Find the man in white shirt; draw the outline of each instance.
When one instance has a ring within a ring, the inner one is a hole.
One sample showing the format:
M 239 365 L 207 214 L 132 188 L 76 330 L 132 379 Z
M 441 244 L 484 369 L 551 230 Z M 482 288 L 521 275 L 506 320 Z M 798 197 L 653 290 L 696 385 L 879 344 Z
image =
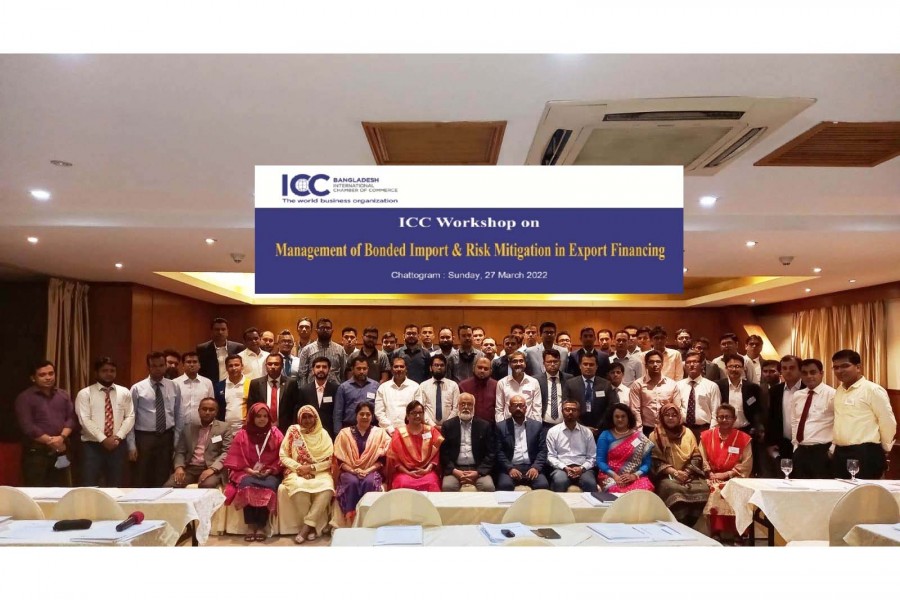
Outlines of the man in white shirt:
M 215 397 L 215 390 L 211 380 L 199 374 L 200 366 L 199 355 L 195 352 L 186 352 L 182 357 L 184 374 L 174 380 L 181 393 L 181 404 L 184 423 L 199 423 L 198 411 L 200 401 L 205 398 Z
M 243 375 L 243 361 L 240 355 L 230 355 L 226 360 L 226 366 L 228 377 L 224 382 L 219 382 L 216 386 L 216 399 L 219 405 L 219 418 L 225 422 L 234 434 L 242 427 L 245 417 L 246 400 L 249 380 Z
M 593 435 L 589 429 L 578 422 L 580 414 L 580 401 L 576 399 L 567 399 L 563 404 L 563 422 L 550 428 L 547 433 L 547 459 L 551 469 L 550 478 L 551 491 L 566 492 L 570 485 L 577 485 L 585 492 L 597 491 L 597 484 L 595 468 L 596 462 L 596 446 Z
M 614 340 L 615 344 L 615 352 L 610 355 L 610 363 L 620 363 L 622 366 L 623 377 L 622 378 L 622 384 L 627 387 L 643 375 L 643 366 L 641 360 L 640 354 L 634 355 L 628 352 L 629 335 L 627 331 L 623 330 L 619 330 L 615 334 Z M 627 398 L 627 393 L 623 396 L 620 391 L 619 395 L 620 399 Z
M 429 356 L 429 370 L 432 377 L 420 383 L 415 398 L 425 406 L 426 422 L 435 424 L 440 426 L 445 420 L 449 420 L 457 415 L 460 391 L 457 383 L 446 377 L 447 360 L 443 354 L 439 353 Z
M 688 351 L 685 358 L 685 365 L 687 372 L 687 377 L 677 382 L 678 387 L 682 401 L 682 413 L 685 425 L 690 428 L 699 442 L 701 433 L 711 427 L 715 418 L 716 411 L 721 402 L 721 393 L 718 384 L 703 377 L 703 363 L 701 353 L 694 351 Z
M 624 364 L 619 362 L 615 362 L 610 365 L 610 369 L 607 376 L 611 386 L 616 392 L 620 402 L 625 402 L 629 397 L 630 391 L 630 387 L 624 384 Z
M 509 399 L 515 395 L 521 395 L 525 398 L 528 405 L 526 418 L 537 420 L 541 420 L 542 396 L 538 380 L 525 374 L 526 361 L 524 351 L 514 351 L 508 356 L 509 364 L 512 374 L 498 380 L 495 405 L 495 421 L 500 422 L 509 418 L 508 405 Z
M 823 363 L 817 359 L 806 359 L 801 362 L 801 378 L 806 389 L 796 391 L 792 398 L 792 418 L 791 422 L 792 440 L 794 448 L 792 477 L 800 479 L 828 479 L 832 477 L 831 460 L 829 454 L 833 438 L 835 389 L 823 383 Z
M 761 351 L 763 346 L 763 342 L 761 337 L 757 335 L 749 335 L 745 345 L 746 357 L 749 367 L 748 380 L 757 384 L 761 384 L 762 365 Z
M 128 447 L 123 442 L 134 425 L 135 418 L 132 397 L 129 389 L 114 383 L 118 368 L 110 357 L 102 357 L 93 364 L 97 382 L 81 390 L 75 398 L 75 411 L 82 428 L 81 437 L 83 443 L 82 486 L 101 486 L 101 474 L 105 480 L 105 487 L 120 487 Z
M 681 380 L 684 376 L 683 364 L 681 353 L 677 350 L 666 347 L 667 339 L 667 331 L 663 328 L 657 325 L 651 332 L 651 336 L 653 348 L 663 356 L 662 375 L 676 381 Z
M 238 354 L 242 358 L 244 376 L 252 380 L 261 377 L 265 374 L 265 360 L 269 353 L 262 349 L 260 345 L 261 336 L 259 330 L 255 327 L 250 327 L 243 332 L 243 340 L 246 348 Z
M 404 424 L 406 415 L 406 406 L 415 399 L 419 385 L 407 377 L 407 368 L 406 361 L 401 355 L 392 359 L 392 379 L 380 385 L 376 391 L 375 406 L 375 414 L 378 421 L 378 425 L 392 435 L 397 427 Z M 430 419 L 426 409 L 425 421 L 430 424 L 435 424 Z

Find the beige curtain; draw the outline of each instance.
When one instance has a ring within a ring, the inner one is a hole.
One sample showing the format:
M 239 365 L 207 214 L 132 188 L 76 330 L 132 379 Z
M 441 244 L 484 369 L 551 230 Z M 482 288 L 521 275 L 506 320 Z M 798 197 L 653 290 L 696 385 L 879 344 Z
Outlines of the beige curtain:
M 832 386 L 836 385 L 830 361 L 832 354 L 841 349 L 853 349 L 861 355 L 863 375 L 868 379 L 887 388 L 887 339 L 886 310 L 883 300 L 865 303 L 820 308 L 794 313 L 792 327 L 792 353 L 803 358 L 819 358 L 825 366 L 825 382 Z
M 57 371 L 57 386 L 67 391 L 73 396 L 88 384 L 90 372 L 89 343 L 88 284 L 51 278 L 49 284 L 47 347 L 48 358 L 55 363 Z

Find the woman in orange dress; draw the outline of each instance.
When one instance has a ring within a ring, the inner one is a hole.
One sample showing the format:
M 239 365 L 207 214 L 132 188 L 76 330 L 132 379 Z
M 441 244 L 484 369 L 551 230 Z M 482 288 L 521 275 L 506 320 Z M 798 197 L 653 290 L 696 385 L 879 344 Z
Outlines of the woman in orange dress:
M 408 488 L 420 491 L 441 492 L 441 487 L 437 472 L 440 447 L 443 441 L 443 436 L 438 428 L 424 423 L 424 407 L 422 403 L 414 400 L 406 406 L 406 425 L 398 427 L 394 433 L 387 453 L 386 480 L 391 489 Z

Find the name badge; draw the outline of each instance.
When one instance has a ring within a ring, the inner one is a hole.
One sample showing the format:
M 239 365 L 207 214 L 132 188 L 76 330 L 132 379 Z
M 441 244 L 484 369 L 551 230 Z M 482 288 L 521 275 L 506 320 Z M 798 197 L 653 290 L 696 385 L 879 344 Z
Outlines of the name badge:
M 731 454 L 740 454 L 740 452 L 739 448 L 732 446 L 731 445 L 728 449 L 728 453 Z
M 845 399 L 844 404 L 847 405 L 851 406 L 855 405 L 855 401 L 853 398 L 849 398 L 849 397 Z
M 589 413 L 592 411 L 592 403 L 586 403 L 586 412 Z
M 223 439 L 221 435 L 219 435 L 212 437 L 211 440 L 212 443 L 217 443 L 222 442 Z
M 374 400 L 376 396 L 376 394 L 372 392 L 368 392 L 367 394 L 366 392 L 366 399 L 370 399 Z
M 638 447 L 641 443 L 641 439 L 639 438 L 635 438 L 632 442 L 632 446 L 634 447 Z
M 606 394 L 605 395 L 605 391 L 596 391 L 595 393 L 595 397 L 598 398 L 605 398 Z
M 324 396 L 323 399 L 323 404 L 332 402 L 332 397 L 330 396 Z
M 754 397 L 750 397 L 747 401 L 747 405 L 749 406 L 754 404 L 756 402 L 756 398 Z
M 432 436 L 431 432 L 427 432 L 423 434 L 423 440 L 429 440 L 433 437 Z

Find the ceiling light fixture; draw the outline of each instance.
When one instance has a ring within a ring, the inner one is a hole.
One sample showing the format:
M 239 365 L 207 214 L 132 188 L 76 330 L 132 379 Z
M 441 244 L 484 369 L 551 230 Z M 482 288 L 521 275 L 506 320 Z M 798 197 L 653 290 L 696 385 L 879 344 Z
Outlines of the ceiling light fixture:
M 822 268 L 818 267 L 814 267 L 816 268 L 813 268 L 813 272 L 818 274 L 822 272 Z
M 702 196 L 699 200 L 700 205 L 704 207 L 711 207 L 715 206 L 716 202 L 717 202 L 718 198 L 714 196 Z
M 73 163 L 65 161 L 59 160 L 51 160 L 50 163 L 51 165 L 59 167 L 72 167 Z
M 37 189 L 33 189 L 35 190 L 30 190 L 32 197 L 38 200 L 45 201 L 51 199 L 51 195 L 48 191 Z
M 683 268 L 683 273 L 687 273 L 689 269 L 686 267 Z
M 805 291 L 805 293 L 810 293 L 812 291 L 811 288 L 807 288 L 803 291 Z
M 849 283 L 856 283 L 857 280 L 855 279 L 851 279 L 850 278 Z
M 31 236 L 27 238 L 27 241 L 32 244 L 37 244 L 39 240 L 37 237 L 36 237 Z
M 750 302 L 751 304 L 755 304 L 756 303 L 756 299 L 751 299 Z
M 123 263 L 115 263 L 115 268 L 120 269 L 124 267 Z
M 206 238 L 205 241 L 206 244 L 211 245 L 215 243 L 216 243 L 217 240 L 214 238 Z
M 756 241 L 752 241 L 752 240 L 746 242 L 746 246 L 749 248 L 752 248 L 758 245 L 758 242 Z

